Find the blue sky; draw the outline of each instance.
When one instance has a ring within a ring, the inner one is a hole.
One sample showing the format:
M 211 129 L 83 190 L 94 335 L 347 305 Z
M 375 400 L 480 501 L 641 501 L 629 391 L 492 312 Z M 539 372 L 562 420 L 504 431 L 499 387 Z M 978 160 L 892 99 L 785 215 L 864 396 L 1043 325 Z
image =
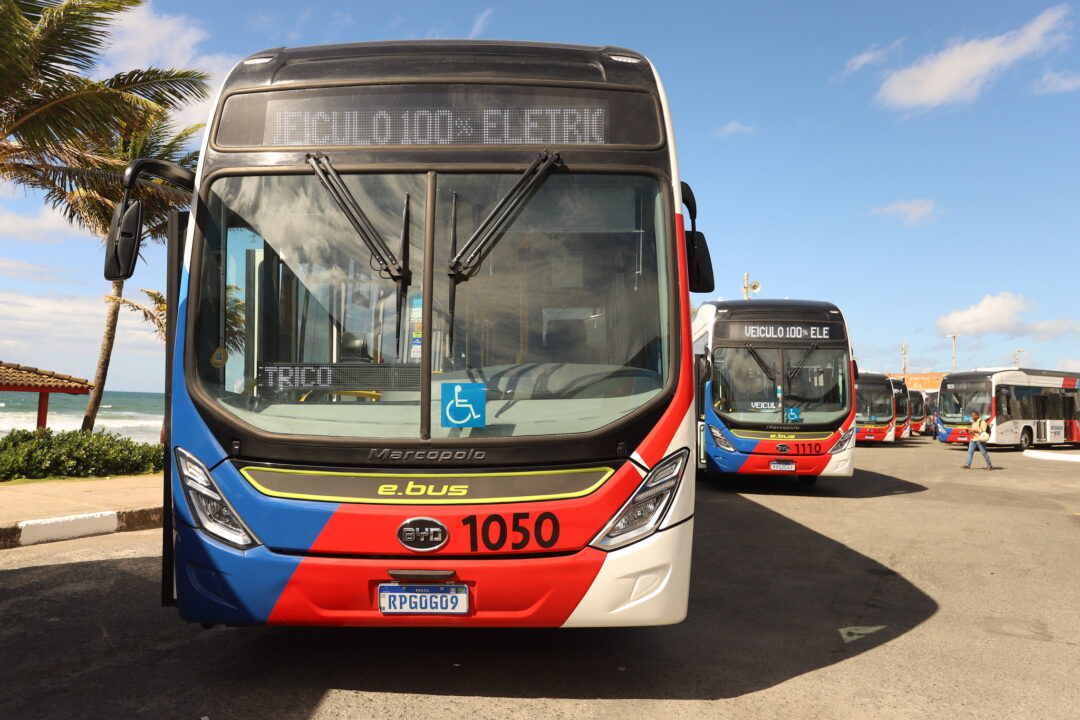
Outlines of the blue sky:
M 845 310 L 861 368 L 899 371 L 901 342 L 908 341 L 910 371 L 948 370 L 951 332 L 958 332 L 959 368 L 1011 364 L 1015 349 L 1024 349 L 1023 366 L 1080 370 L 1080 142 L 1080 3 L 994 2 L 819 3 L 471 2 L 218 2 L 156 0 L 123 18 L 101 71 L 151 65 L 204 68 L 219 82 L 235 60 L 266 47 L 406 38 L 471 37 L 627 46 L 648 55 L 658 68 L 670 97 L 683 176 L 697 192 L 700 229 L 708 234 L 720 297 L 738 298 L 744 271 L 763 284 L 761 296 L 830 300 Z M 100 242 L 43 210 L 37 197 L 0 184 L 0 359 L 87 377 L 93 376 L 104 310 Z M 159 391 L 163 385 L 161 345 L 132 314 L 124 313 L 108 389 Z M 130 297 L 140 287 L 163 288 L 163 254 L 154 248 L 128 285 Z M 187 109 L 184 121 L 203 121 L 207 108 Z

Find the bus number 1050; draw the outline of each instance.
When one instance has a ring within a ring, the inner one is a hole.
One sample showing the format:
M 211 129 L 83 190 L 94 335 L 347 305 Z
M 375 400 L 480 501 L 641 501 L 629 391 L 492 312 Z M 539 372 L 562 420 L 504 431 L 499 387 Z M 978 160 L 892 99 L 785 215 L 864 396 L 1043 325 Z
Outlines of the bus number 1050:
M 510 538 L 510 547 L 514 550 L 523 550 L 533 541 L 541 548 L 546 549 L 553 547 L 558 540 L 560 528 L 557 517 L 552 512 L 545 512 L 538 515 L 533 523 L 529 523 L 531 513 L 519 512 L 512 515 L 509 525 L 503 516 L 497 514 L 489 515 L 481 520 L 477 515 L 470 515 L 462 518 L 462 524 L 469 529 L 470 551 L 477 552 L 480 540 L 486 549 L 492 552 L 502 550 Z

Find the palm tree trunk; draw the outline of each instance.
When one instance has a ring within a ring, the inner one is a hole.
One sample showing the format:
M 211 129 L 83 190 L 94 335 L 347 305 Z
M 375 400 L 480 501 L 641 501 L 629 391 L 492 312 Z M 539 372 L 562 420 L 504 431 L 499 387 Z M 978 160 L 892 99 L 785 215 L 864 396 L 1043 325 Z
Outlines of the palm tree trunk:
M 93 431 L 107 376 L 116 334 L 119 313 L 120 303 L 114 300 L 108 302 L 108 306 L 105 325 L 96 373 L 93 387 L 89 395 L 88 403 L 81 429 L 88 432 Z M 124 280 L 115 280 L 112 284 L 112 290 L 111 295 L 118 298 L 122 297 Z

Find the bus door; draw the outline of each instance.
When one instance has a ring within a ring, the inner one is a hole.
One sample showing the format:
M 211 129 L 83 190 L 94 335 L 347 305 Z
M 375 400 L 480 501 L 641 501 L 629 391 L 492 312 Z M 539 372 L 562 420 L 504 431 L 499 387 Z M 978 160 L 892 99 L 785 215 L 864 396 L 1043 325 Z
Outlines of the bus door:
M 1072 394 L 1066 394 L 1063 399 L 1064 411 L 1063 416 L 1065 420 L 1065 429 L 1064 438 L 1066 442 L 1080 442 L 1080 415 L 1078 415 L 1076 396 Z
M 1044 395 L 1036 395 L 1034 398 L 1035 443 L 1045 443 L 1047 440 L 1047 427 L 1048 397 Z

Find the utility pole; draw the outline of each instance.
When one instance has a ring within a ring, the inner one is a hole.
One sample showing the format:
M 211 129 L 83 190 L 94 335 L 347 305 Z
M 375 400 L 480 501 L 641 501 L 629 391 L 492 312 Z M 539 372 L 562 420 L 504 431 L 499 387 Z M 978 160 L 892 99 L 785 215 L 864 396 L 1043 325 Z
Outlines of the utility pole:
M 901 345 L 902 365 L 902 372 L 905 376 L 908 371 L 908 364 L 907 360 L 908 356 L 908 343 L 906 339 Z
M 1014 354 L 1015 360 L 1015 364 L 1016 368 L 1020 368 L 1020 354 L 1027 351 L 1023 349 L 1017 349 Z
M 952 339 L 952 369 L 954 373 L 956 370 L 956 338 L 960 336 L 960 334 L 949 334 L 945 336 Z

